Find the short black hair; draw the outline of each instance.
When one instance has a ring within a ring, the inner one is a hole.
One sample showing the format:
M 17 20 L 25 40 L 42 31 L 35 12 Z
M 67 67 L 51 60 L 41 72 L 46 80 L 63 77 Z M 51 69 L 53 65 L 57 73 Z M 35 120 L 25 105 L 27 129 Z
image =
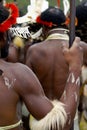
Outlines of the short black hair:
M 50 7 L 43 12 L 42 12 L 40 16 L 41 20 L 49 22 L 53 22 L 51 23 L 58 25 L 59 26 L 66 21 L 66 18 L 64 14 L 63 10 L 59 9 L 61 8 L 55 7 L 50 6 Z
M 0 5 L 0 24 L 4 22 L 9 16 L 10 13 L 7 8 L 5 8 L 1 3 Z
M 78 25 L 76 27 L 76 35 L 80 37 L 83 42 L 84 40 L 87 44 L 87 0 L 86 0 L 82 2 L 76 7 L 76 16 L 78 20 Z
M 87 23 L 87 0 L 85 1 L 80 3 L 76 8 L 76 16 L 78 20 L 78 25 L 81 25 L 85 23 L 86 21 Z

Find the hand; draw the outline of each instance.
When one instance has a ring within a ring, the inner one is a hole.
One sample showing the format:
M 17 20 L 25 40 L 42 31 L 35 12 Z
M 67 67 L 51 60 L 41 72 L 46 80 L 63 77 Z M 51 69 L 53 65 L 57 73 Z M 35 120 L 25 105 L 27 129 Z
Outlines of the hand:
M 66 44 L 64 42 L 63 45 L 63 53 L 66 61 L 69 65 L 70 68 L 75 67 L 76 69 L 76 67 L 81 69 L 83 62 L 83 50 L 80 45 L 80 38 L 76 37 L 73 43 L 71 48 L 68 48 Z

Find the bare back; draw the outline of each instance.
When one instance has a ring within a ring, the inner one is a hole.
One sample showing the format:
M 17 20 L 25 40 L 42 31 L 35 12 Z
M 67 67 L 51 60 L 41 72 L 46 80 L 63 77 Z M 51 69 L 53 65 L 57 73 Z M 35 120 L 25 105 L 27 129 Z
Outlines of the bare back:
M 53 107 L 51 103 L 45 98 L 43 90 L 37 78 L 33 73 L 27 66 L 20 63 L 9 63 L 2 60 L 0 60 L 0 72 L 2 72 L 0 76 L 0 126 L 5 126 L 12 125 L 18 122 L 21 118 L 21 106 L 19 105 L 22 99 L 23 103 L 24 102 L 27 107 L 27 108 L 32 115 L 38 119 L 43 118 L 50 110 Z M 48 107 L 44 109 L 43 105 L 45 104 L 43 103 L 47 103 L 44 105 L 48 105 Z M 19 130 L 21 126 L 19 128 L 19 126 L 14 129 L 15 130 Z M 41 104 L 41 107 L 39 107 L 39 104 Z M 19 106 L 19 109 L 18 107 Z
M 15 75 L 14 71 L 13 67 L 14 69 L 14 64 L 10 64 L 2 60 L 0 60 L 0 72 L 3 71 L 1 75 L 0 76 L 0 126 L 5 126 L 9 124 L 10 126 L 10 124 L 14 124 L 19 120 L 21 119 L 19 117 L 22 115 L 16 115 L 17 111 L 17 105 L 19 105 L 20 99 L 17 93 L 16 92 L 15 90 L 14 92 L 14 88 L 17 78 Z
M 63 42 L 66 42 L 67 45 L 68 41 L 63 41 L 59 40 L 55 39 L 57 40 L 48 40 L 33 46 L 29 48 L 26 60 L 26 65 L 27 65 L 32 69 L 39 79 L 42 85 L 46 95 L 49 99 L 59 99 L 62 93 L 63 93 L 67 78 L 68 74 L 68 66 L 65 61 L 62 51 L 62 46 Z

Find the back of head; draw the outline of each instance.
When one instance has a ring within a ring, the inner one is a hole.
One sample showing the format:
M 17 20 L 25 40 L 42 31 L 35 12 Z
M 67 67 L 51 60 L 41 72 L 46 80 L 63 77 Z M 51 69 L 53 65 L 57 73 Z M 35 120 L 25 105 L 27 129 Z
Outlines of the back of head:
M 66 18 L 63 11 L 59 8 L 57 7 L 51 7 L 53 6 L 50 7 L 43 12 L 41 14 L 38 18 L 37 16 L 36 22 L 37 20 L 37 23 L 39 23 L 43 25 L 50 26 L 58 26 L 63 25 L 66 20 Z
M 79 4 L 76 8 L 76 16 L 78 20 L 78 24 L 80 25 L 85 23 L 86 21 L 87 23 L 87 0 L 83 2 L 80 3 L 82 4 Z
M 4 5 L 3 6 L 0 2 L 0 32 L 4 32 L 8 30 L 12 25 L 16 24 L 16 19 L 19 15 L 19 11 L 17 7 L 14 3 L 8 3 Z
M 0 58 L 6 58 L 8 54 L 9 42 L 9 36 L 10 36 L 8 31 L 11 26 L 15 24 L 16 24 L 16 18 L 18 17 L 19 13 L 19 11 L 17 7 L 14 3 L 8 3 L 4 5 L 0 3 Z
M 76 27 L 76 35 L 80 37 L 81 39 L 82 40 L 86 42 L 87 42 L 87 0 L 85 0 L 85 1 L 80 3 L 76 8 L 76 16 L 78 21 L 78 25 Z
M 0 41 L 2 41 L 3 39 L 3 44 L 4 44 L 5 40 L 4 42 L 4 36 L 2 35 L 4 35 L 2 31 L 2 29 L 3 31 L 2 26 L 5 20 L 6 21 L 7 20 L 10 14 L 10 13 L 7 8 L 5 8 L 1 3 L 0 6 L 0 37 L 1 37 Z M 1 57 L 4 58 L 7 56 L 7 51 L 8 53 L 7 49 L 8 51 L 7 47 L 8 48 L 6 43 L 5 47 L 1 47 L 1 44 L 0 47 L 0 59 Z M 4 26 L 3 25 L 3 27 L 4 27 Z M 4 52 L 4 50 L 5 50 L 5 51 Z M 2 46 L 3 46 L 3 45 L 2 45 Z
M 10 13 L 7 9 L 7 7 L 6 9 L 3 5 L 2 7 L 2 4 L 0 4 L 0 24 L 4 23 L 2 22 L 4 21 L 8 18 Z

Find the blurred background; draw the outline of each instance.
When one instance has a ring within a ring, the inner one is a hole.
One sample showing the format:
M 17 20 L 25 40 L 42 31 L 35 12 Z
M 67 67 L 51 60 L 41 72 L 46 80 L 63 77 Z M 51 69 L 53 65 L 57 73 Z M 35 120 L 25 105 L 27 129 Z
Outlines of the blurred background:
M 22 15 L 26 14 L 27 10 L 27 6 L 30 4 L 30 0 L 6 0 L 6 2 L 16 2 L 17 6 L 18 5 L 20 12 L 20 16 L 24 16 Z M 48 4 L 51 5 L 57 6 L 58 4 L 58 2 L 59 0 L 46 0 L 50 3 Z M 60 5 L 61 8 L 63 8 L 63 0 L 60 0 Z M 80 3 L 80 2 L 84 0 L 76 0 L 76 5 Z M 69 1 L 71 0 L 67 0 Z

